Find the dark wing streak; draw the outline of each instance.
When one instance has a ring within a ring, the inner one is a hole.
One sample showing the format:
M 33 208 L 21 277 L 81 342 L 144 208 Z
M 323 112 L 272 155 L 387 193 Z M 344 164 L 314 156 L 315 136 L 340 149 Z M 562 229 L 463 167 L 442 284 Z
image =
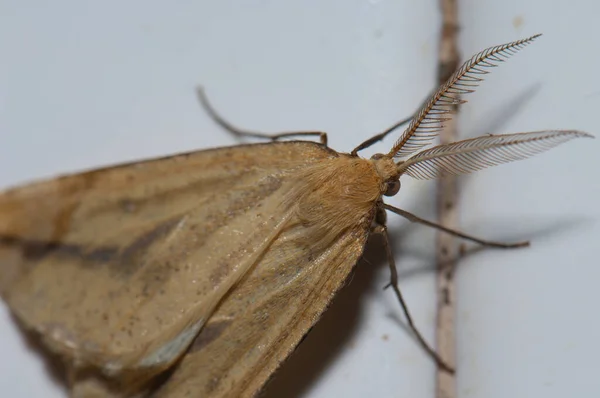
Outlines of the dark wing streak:
M 26 260 L 38 261 L 45 257 L 52 255 L 78 258 L 83 261 L 83 265 L 92 265 L 105 264 L 111 262 L 119 264 L 114 267 L 118 269 L 124 269 L 123 265 L 136 262 L 136 256 L 143 252 L 155 241 L 169 232 L 179 221 L 180 216 L 159 224 L 154 228 L 142 234 L 138 237 L 130 244 L 123 249 L 117 246 L 99 246 L 93 247 L 80 243 L 73 243 L 58 241 L 36 239 L 32 239 L 11 235 L 6 235 L 0 234 L 0 245 L 18 247 Z
M 0 245 L 13 246 L 18 247 L 26 259 L 36 261 L 50 254 L 78 257 L 87 262 L 96 264 L 108 262 L 119 252 L 119 248 L 108 246 L 99 246 L 88 252 L 84 246 L 77 244 L 72 244 L 56 241 L 49 241 L 30 239 L 14 236 L 0 234 Z

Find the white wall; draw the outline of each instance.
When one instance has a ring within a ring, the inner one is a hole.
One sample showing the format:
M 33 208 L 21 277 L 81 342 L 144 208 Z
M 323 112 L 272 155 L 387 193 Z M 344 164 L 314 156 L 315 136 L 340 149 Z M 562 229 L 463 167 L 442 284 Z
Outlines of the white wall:
M 214 126 L 196 103 L 193 87 L 202 82 L 217 108 L 237 125 L 264 130 L 321 129 L 329 132 L 330 147 L 345 152 L 367 137 L 412 112 L 432 88 L 435 80 L 439 20 L 436 1 L 380 0 L 222 1 L 186 2 L 133 1 L 0 2 L 0 187 L 74 170 L 212 146 L 235 144 L 235 140 Z M 594 250 L 600 236 L 597 140 L 580 140 L 530 160 L 492 169 L 464 179 L 462 210 L 463 229 L 490 238 L 509 240 L 532 239 L 532 248 L 518 251 L 487 251 L 466 259 L 458 271 L 458 378 L 461 397 L 536 397 L 590 396 L 600 391 L 595 337 L 600 335 L 598 312 L 600 269 Z M 600 85 L 595 76 L 600 64 L 597 51 L 597 2 L 580 0 L 566 2 L 463 0 L 461 40 L 464 58 L 485 47 L 541 32 L 546 35 L 491 75 L 462 111 L 463 136 L 551 128 L 576 128 L 599 134 L 595 109 L 600 103 Z M 391 292 L 380 290 L 387 283 L 388 271 L 375 240 L 351 282 L 294 355 L 279 372 L 265 396 L 329 397 L 333 396 L 432 397 L 434 389 L 434 365 L 398 323 L 401 313 Z M 392 215 L 390 220 L 404 292 L 418 325 L 431 341 L 435 316 L 433 260 L 434 232 L 402 222 Z M 36 352 L 29 350 L 5 308 L 0 324 L 0 390 L 5 397 L 59 397 L 65 395 L 51 380 Z M 433 218 L 434 184 L 405 179 L 400 196 L 389 201 L 426 217 Z M 391 139 L 364 155 L 390 147 Z

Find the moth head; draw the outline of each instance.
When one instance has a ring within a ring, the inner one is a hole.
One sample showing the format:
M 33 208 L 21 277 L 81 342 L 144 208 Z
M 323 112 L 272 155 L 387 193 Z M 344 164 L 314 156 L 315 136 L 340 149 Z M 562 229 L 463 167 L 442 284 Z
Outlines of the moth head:
M 398 167 L 392 157 L 382 154 L 376 154 L 371 157 L 371 161 L 373 162 L 378 173 L 381 177 L 383 181 L 382 192 L 384 196 L 395 196 L 399 191 L 401 185 L 399 179 L 400 175 Z

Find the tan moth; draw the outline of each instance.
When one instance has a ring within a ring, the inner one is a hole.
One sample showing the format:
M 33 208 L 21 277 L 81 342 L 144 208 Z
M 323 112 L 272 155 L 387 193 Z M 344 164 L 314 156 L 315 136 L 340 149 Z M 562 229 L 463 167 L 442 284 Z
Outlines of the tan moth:
M 577 137 L 592 137 L 582 131 L 552 130 L 480 137 L 427 149 L 461 100 L 460 96 L 472 92 L 490 69 L 534 40 L 537 36 L 489 48 L 471 58 L 423 104 L 389 152 L 364 159 L 357 153 L 396 130 L 402 122 L 360 144 L 349 155 L 328 148 L 325 132 L 286 133 L 272 136 L 238 130 L 213 112 L 202 93 L 201 97 L 214 120 L 234 134 L 269 138 L 272 142 L 204 150 L 79 173 L 14 188 L 0 194 L 0 293 L 23 326 L 40 336 L 44 345 L 64 362 L 74 396 L 231 397 L 255 395 L 319 317 L 356 264 L 371 233 L 383 234 L 392 274 L 391 285 L 417 338 L 440 366 L 445 367 L 414 326 L 400 292 L 385 225 L 385 210 L 481 244 L 506 248 L 525 245 L 494 243 L 447 229 L 384 203 L 382 197 L 397 195 L 402 174 L 419 179 L 432 179 L 444 174 L 461 174 L 531 156 Z M 320 143 L 309 141 L 276 141 L 283 137 L 320 135 Z

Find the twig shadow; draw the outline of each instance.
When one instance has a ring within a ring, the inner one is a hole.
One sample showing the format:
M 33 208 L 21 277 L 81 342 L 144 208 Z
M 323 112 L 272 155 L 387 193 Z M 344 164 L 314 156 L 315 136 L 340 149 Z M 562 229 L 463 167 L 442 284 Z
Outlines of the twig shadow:
M 541 83 L 537 82 L 522 90 L 511 99 L 495 110 L 491 116 L 487 115 L 481 123 L 477 122 L 471 125 L 474 126 L 467 131 L 464 138 L 471 138 L 485 134 L 496 134 L 512 119 L 520 112 L 525 109 L 527 104 L 537 96 L 541 88 Z
M 547 222 L 536 229 L 532 229 L 528 232 L 522 231 L 517 234 L 511 234 L 510 238 L 502 236 L 492 238 L 497 241 L 516 242 L 529 240 L 531 243 L 531 247 L 511 248 L 507 249 L 486 247 L 477 245 L 465 244 L 466 248 L 463 252 L 459 259 L 453 259 L 449 262 L 456 262 L 458 268 L 461 262 L 456 260 L 461 260 L 486 250 L 530 250 L 535 249 L 535 243 L 537 239 L 551 237 L 572 229 L 580 228 L 591 222 L 589 218 L 582 217 L 576 218 L 570 218 L 558 219 Z M 437 268 L 436 264 L 432 263 L 426 266 L 413 269 L 399 271 L 399 278 L 404 279 L 408 279 L 419 276 L 424 274 L 436 272 Z M 430 258 L 430 253 L 420 252 L 411 249 L 404 250 L 404 254 L 408 256 L 413 256 L 419 258 Z

